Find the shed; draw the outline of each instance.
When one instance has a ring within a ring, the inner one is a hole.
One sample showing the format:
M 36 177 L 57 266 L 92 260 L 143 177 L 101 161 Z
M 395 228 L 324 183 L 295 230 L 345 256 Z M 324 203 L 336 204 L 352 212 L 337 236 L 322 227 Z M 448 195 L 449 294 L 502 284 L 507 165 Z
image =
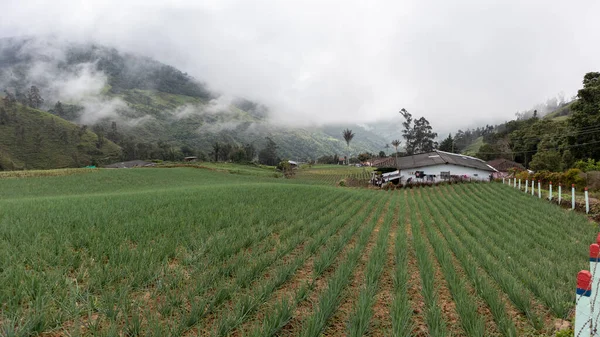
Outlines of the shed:
M 193 162 L 197 161 L 197 157 L 195 156 L 187 156 L 189 157 L 185 157 L 184 160 L 186 162 Z
M 507 159 L 502 158 L 498 158 L 487 162 L 488 165 L 496 169 L 498 172 L 494 173 L 494 178 L 500 178 L 505 177 L 509 175 L 511 171 L 524 171 L 525 167 L 521 164 Z

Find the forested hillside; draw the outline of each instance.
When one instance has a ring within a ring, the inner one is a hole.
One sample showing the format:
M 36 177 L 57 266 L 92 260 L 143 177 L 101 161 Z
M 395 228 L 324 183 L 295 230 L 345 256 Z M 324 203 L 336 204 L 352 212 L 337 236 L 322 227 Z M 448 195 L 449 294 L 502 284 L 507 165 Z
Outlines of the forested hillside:
M 98 136 L 85 127 L 81 127 L 45 112 L 17 104 L 10 104 L 5 100 L 0 106 L 0 170 L 31 169 L 42 169 L 72 167 L 78 167 L 106 163 L 117 160 L 121 155 L 119 147 L 111 141 Z
M 494 126 L 489 125 L 474 130 L 460 131 L 453 137 L 449 136 L 444 144 L 454 144 L 454 151 L 475 155 L 485 160 L 489 160 L 497 158 L 505 158 L 516 161 L 533 170 L 562 171 L 577 166 L 577 161 L 600 160 L 600 72 L 590 72 L 584 76 L 583 87 L 573 101 L 559 103 L 553 110 L 543 114 L 535 110 L 517 115 L 516 119 Z
M 315 159 L 323 155 L 341 154 L 349 151 L 340 133 L 345 125 L 335 126 L 298 128 L 270 123 L 268 108 L 258 103 L 242 98 L 224 96 L 211 92 L 206 85 L 177 69 L 145 57 L 124 53 L 111 48 L 90 44 L 77 44 L 49 39 L 29 38 L 0 39 L 0 87 L 3 97 L 10 95 L 21 105 L 45 111 L 72 123 L 72 127 L 87 128 L 122 148 L 120 160 L 145 159 L 177 160 L 187 156 L 195 155 L 201 158 L 253 160 L 268 143 L 267 137 L 275 142 L 277 157 L 304 160 Z M 388 140 L 359 126 L 352 125 L 356 135 L 350 147 L 351 153 L 369 152 L 376 153 L 383 149 Z M 41 137 L 52 138 L 58 137 L 51 129 L 40 130 Z M 64 160 L 56 163 L 64 167 Z M 68 166 L 77 166 L 73 160 Z

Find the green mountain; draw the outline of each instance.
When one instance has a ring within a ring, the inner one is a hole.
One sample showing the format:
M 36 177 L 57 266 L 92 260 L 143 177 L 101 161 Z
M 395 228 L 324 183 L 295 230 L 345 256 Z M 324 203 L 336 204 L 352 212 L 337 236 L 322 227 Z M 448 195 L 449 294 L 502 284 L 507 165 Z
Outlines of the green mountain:
M 57 40 L 57 39 L 27 38 L 0 38 L 0 89 L 15 96 L 21 104 L 32 106 L 30 88 L 35 85 L 43 101 L 37 107 L 51 114 L 69 121 L 76 128 L 86 125 L 99 136 L 111 140 L 122 148 L 120 160 L 143 159 L 176 159 L 188 155 L 212 156 L 216 143 L 226 146 L 228 152 L 250 145 L 255 149 L 253 156 L 266 145 L 266 136 L 277 143 L 279 157 L 300 160 L 311 160 L 326 155 L 367 152 L 378 153 L 390 141 L 364 127 L 353 125 L 335 125 L 301 128 L 277 125 L 270 121 L 268 107 L 240 97 L 228 97 L 212 92 L 206 85 L 177 69 L 146 57 L 124 53 L 112 48 L 90 44 L 77 44 Z M 356 134 L 348 151 L 341 132 L 346 126 Z M 53 131 L 42 129 L 41 135 L 50 139 L 58 137 Z M 53 167 L 65 166 L 64 161 L 58 162 Z M 66 166 L 76 166 L 74 162 Z
M 120 158 L 120 148 L 111 141 L 99 139 L 97 135 L 83 127 L 80 127 L 61 118 L 40 110 L 29 108 L 19 104 L 12 107 L 0 106 L 0 170 L 31 169 L 43 169 L 86 166 L 113 161 Z

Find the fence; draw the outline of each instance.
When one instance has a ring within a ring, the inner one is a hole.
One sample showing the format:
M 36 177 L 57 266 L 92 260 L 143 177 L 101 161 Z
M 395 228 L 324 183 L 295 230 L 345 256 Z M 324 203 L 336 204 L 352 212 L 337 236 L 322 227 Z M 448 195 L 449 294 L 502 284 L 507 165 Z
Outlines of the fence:
M 589 249 L 590 255 L 590 270 L 583 270 L 578 273 L 577 279 L 574 336 L 585 337 L 596 336 L 600 336 L 599 326 L 600 312 L 600 296 L 597 295 L 600 293 L 600 270 L 598 266 L 600 263 L 600 234 L 597 235 L 596 243 L 591 244 Z
M 590 270 L 583 270 L 578 273 L 577 278 L 576 299 L 574 333 L 574 337 L 586 337 L 595 336 L 600 337 L 600 268 L 598 268 L 600 264 L 600 234 L 597 235 L 596 243 L 590 244 Z M 503 184 L 507 184 L 510 187 L 522 190 L 520 178 L 517 186 L 516 178 L 508 178 L 508 180 L 503 179 Z M 585 208 L 586 214 L 589 214 L 590 209 L 588 187 L 584 188 Z M 576 189 L 575 184 L 572 184 L 571 191 L 571 209 L 575 209 L 576 203 L 575 195 Z M 553 193 L 553 183 L 549 182 L 547 191 L 548 195 L 547 199 L 552 202 L 554 198 Z M 558 183 L 558 192 L 557 199 L 559 206 L 562 201 L 562 185 Z M 538 198 L 542 199 L 542 185 L 540 180 L 538 180 L 537 189 Z M 531 180 L 531 195 L 535 196 L 535 181 Z M 528 193 L 529 185 L 529 181 L 525 180 L 525 187 L 524 192 Z
M 509 178 L 507 179 L 503 178 L 502 183 L 514 188 L 518 188 L 518 189 L 523 191 L 521 184 L 521 179 L 518 179 L 518 185 L 516 178 Z M 531 182 L 531 186 L 529 187 L 529 180 L 525 180 L 524 187 L 525 185 L 524 192 L 527 193 L 530 187 L 530 194 L 534 197 L 536 188 L 534 179 Z M 590 211 L 590 204 L 589 200 L 588 187 L 584 188 L 585 209 L 587 215 Z M 575 209 L 576 205 L 575 184 L 572 184 L 571 193 L 571 209 Z M 548 195 L 547 199 L 550 201 L 554 200 L 553 189 L 553 185 L 550 181 L 547 189 Z M 559 184 L 558 189 L 558 194 L 557 198 L 558 204 L 562 204 L 561 203 L 563 199 L 562 192 L 562 186 L 563 185 Z M 538 198 L 542 199 L 542 184 L 541 180 L 538 180 L 537 185 L 537 192 Z

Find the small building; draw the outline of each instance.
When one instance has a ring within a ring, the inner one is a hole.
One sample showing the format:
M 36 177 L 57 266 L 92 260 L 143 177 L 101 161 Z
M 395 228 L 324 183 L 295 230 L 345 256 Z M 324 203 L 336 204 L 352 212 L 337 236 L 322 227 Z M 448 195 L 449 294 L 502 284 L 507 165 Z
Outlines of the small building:
M 187 156 L 189 157 L 185 157 L 184 160 L 186 162 L 193 162 L 197 161 L 197 157 L 195 156 Z
M 297 168 L 299 166 L 298 162 L 290 160 L 288 160 L 288 162 L 292 168 Z
M 449 180 L 479 180 L 488 181 L 493 173 L 498 171 L 482 160 L 474 157 L 437 150 L 431 152 L 399 157 L 389 157 L 382 161 L 378 162 L 376 166 L 380 168 L 395 168 L 399 169 L 403 179 L 411 178 L 412 181 L 428 181 L 433 182 Z
M 499 171 L 494 173 L 494 178 L 498 178 L 507 177 L 514 172 L 518 172 L 526 170 L 522 164 L 506 159 L 502 158 L 498 158 L 487 162 L 488 165 Z

